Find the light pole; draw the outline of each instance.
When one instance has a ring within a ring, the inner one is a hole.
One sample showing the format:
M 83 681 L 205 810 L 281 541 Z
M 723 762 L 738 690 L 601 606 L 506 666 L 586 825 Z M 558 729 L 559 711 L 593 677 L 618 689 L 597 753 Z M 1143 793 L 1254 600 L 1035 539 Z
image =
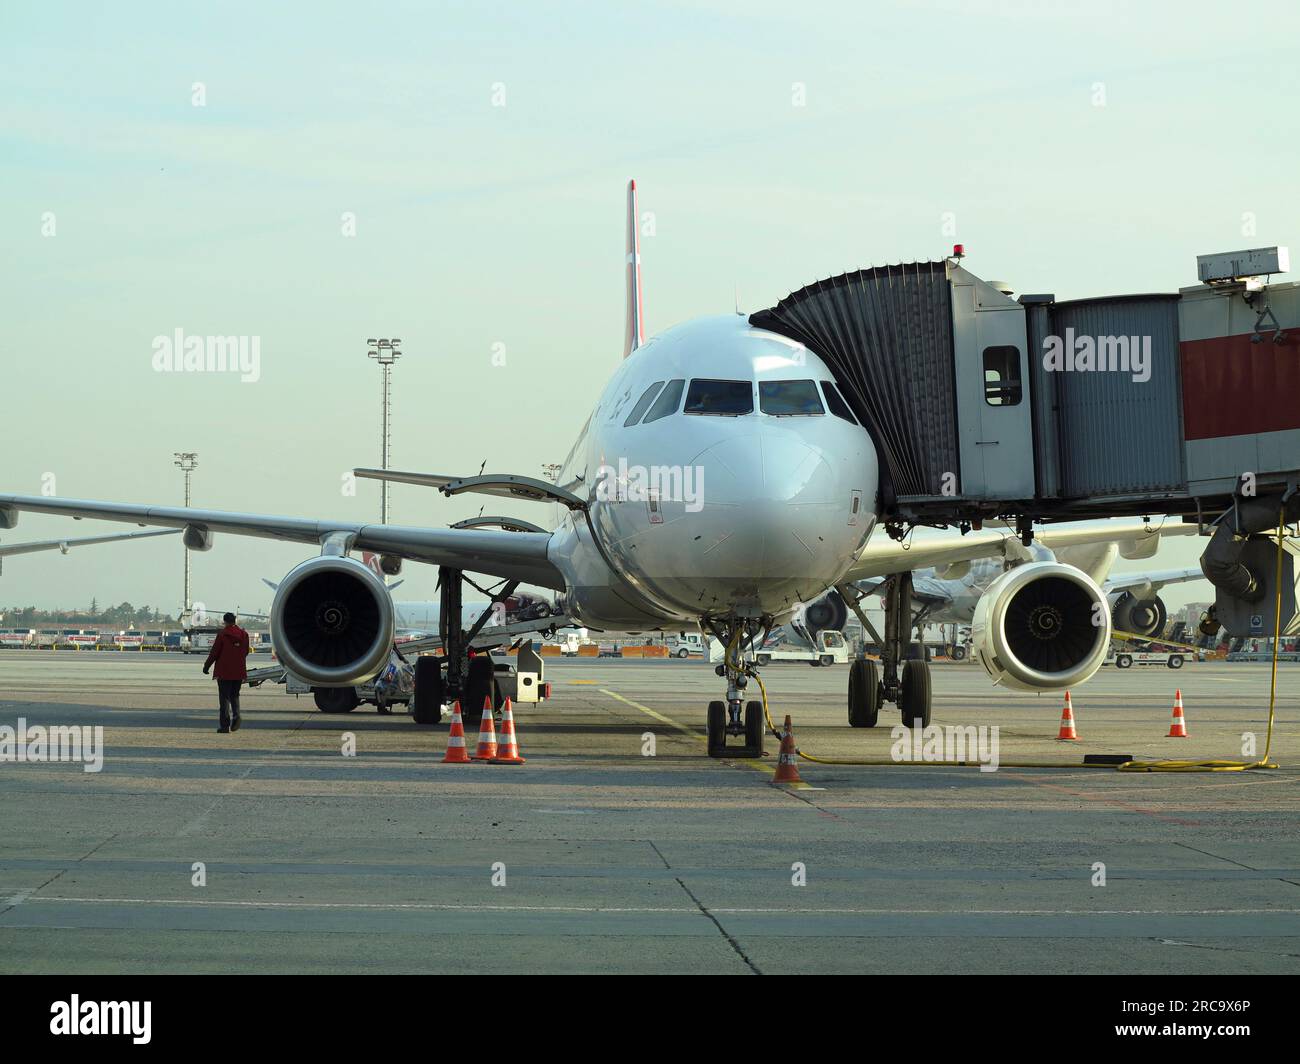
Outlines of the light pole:
M 197 452 L 174 452 L 174 464 L 184 472 L 184 504 L 187 509 L 190 505 L 191 499 L 191 476 L 197 465 Z M 184 558 L 184 574 L 182 615 L 189 609 L 190 601 L 190 569 L 189 548 L 183 544 Z
M 381 467 L 384 471 L 389 468 L 390 432 L 390 383 L 392 366 L 401 355 L 399 348 L 402 340 L 385 338 L 379 339 L 371 338 L 367 340 L 368 349 L 368 357 L 376 359 L 382 369 Z M 388 481 L 381 481 L 381 524 L 388 524 Z

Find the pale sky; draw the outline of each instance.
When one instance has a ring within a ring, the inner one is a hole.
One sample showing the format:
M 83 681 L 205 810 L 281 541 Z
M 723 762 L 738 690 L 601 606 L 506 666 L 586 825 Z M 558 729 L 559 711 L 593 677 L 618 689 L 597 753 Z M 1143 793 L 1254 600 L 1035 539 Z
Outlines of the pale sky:
M 196 450 L 195 505 L 289 515 L 378 519 L 378 485 L 341 494 L 344 471 L 379 462 L 379 370 L 364 357 L 367 336 L 401 336 L 405 355 L 395 370 L 393 466 L 427 471 L 540 473 L 542 463 L 561 460 L 622 351 L 623 186 L 635 176 L 656 231 L 642 240 L 649 331 L 701 314 L 760 309 L 809 281 L 862 265 L 939 257 L 960 240 L 975 274 L 1060 298 L 1175 289 L 1195 282 L 1196 254 L 1277 243 L 1300 246 L 1294 198 L 1300 150 L 1292 131 L 1300 18 L 1287 4 L 1245 11 L 1218 3 L 1007 2 L 849 3 L 374 3 L 359 5 L 7 3 L 0 11 L 0 342 L 5 419 L 0 491 L 179 505 L 183 486 L 171 453 Z M 0 578 L 0 604 L 72 607 L 126 600 L 176 610 L 181 598 L 181 547 L 168 539 L 9 559 Z M 272 580 L 309 555 L 302 547 L 220 535 L 212 552 L 193 555 L 194 598 L 222 607 L 265 608 Z M 261 379 L 154 371 L 153 338 L 176 331 L 259 337 Z M 480 502 L 397 485 L 391 498 L 394 523 L 444 525 L 478 511 Z M 127 528 L 25 515 L 6 542 Z M 435 569 L 408 565 L 405 597 L 431 597 Z M 1199 548 L 1184 542 L 1149 565 L 1192 565 Z M 1205 584 L 1167 596 L 1169 602 L 1209 598 Z M 518 516 L 550 517 L 519 503 Z

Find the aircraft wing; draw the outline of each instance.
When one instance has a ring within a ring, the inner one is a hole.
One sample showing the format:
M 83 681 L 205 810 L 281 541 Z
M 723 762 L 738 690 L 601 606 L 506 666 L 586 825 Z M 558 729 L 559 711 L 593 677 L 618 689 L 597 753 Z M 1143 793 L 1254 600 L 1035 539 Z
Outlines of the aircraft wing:
M 343 533 L 351 539 L 350 548 L 395 555 L 403 558 L 508 578 L 557 590 L 565 590 L 564 578 L 546 556 L 550 535 L 543 533 L 466 529 L 430 529 L 174 507 L 160 507 L 92 501 L 0 494 L 0 528 L 14 528 L 19 512 L 35 512 L 196 530 L 201 539 L 217 532 L 317 545 L 330 534 Z
M 1003 527 L 972 531 L 963 536 L 939 533 L 912 535 L 902 542 L 873 535 L 863 549 L 846 579 L 854 582 L 868 578 L 933 567 L 939 569 L 960 562 L 992 557 L 1003 557 L 1023 561 L 1033 560 L 1013 530 Z M 1053 551 L 1075 546 L 1115 542 L 1121 545 L 1121 554 L 1127 558 L 1150 556 L 1162 536 L 1197 534 L 1196 525 L 1165 521 L 1161 526 L 1152 526 L 1140 521 L 1118 520 L 1075 525 L 1063 525 L 1035 530 L 1035 542 Z
M 99 536 L 59 539 L 13 544 L 0 544 L 0 557 L 57 549 L 66 552 L 71 547 L 178 534 L 175 529 L 163 529 L 165 530 L 111 534 Z M 5 527 L 0 521 L 0 527 Z
M 1161 539 L 1170 536 L 1189 536 L 1198 534 L 1197 524 L 1168 520 L 1154 526 L 1140 521 L 1117 520 L 1095 524 L 1063 524 L 1036 530 L 1035 540 L 1054 551 L 1076 546 L 1115 542 L 1120 546 L 1120 555 L 1128 559 L 1153 557 Z
M 1128 590 L 1134 588 L 1146 590 L 1149 584 L 1150 590 L 1157 591 L 1168 584 L 1186 582 L 1205 579 L 1204 572 L 1198 567 L 1192 568 L 1163 570 L 1117 574 L 1107 579 L 1104 584 L 1104 589 L 1108 592 Z

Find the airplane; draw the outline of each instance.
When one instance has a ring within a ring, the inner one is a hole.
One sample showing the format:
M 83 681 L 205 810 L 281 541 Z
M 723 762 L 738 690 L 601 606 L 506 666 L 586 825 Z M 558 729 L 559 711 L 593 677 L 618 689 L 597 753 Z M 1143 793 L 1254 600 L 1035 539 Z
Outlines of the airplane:
M 412 715 L 417 723 L 439 723 L 443 705 L 456 698 L 471 711 L 490 696 L 494 682 L 490 654 L 469 655 L 469 642 L 486 622 L 486 614 L 465 628 L 461 615 L 466 571 L 500 578 L 495 603 L 525 584 L 557 592 L 557 607 L 567 622 L 598 630 L 641 632 L 698 626 L 726 646 L 725 698 L 709 702 L 706 715 L 709 755 L 731 757 L 726 740 L 743 736 L 742 756 L 762 756 L 765 703 L 744 698 L 756 665 L 743 656 L 772 627 L 834 588 L 861 615 L 855 580 L 892 573 L 880 673 L 874 661 L 854 661 L 849 676 L 850 717 L 877 714 L 882 700 L 896 703 L 906 725 L 929 724 L 931 705 L 930 669 L 924 661 L 902 661 L 909 632 L 911 569 L 950 564 L 1005 552 L 1005 537 L 981 529 L 922 549 L 873 534 L 882 518 L 880 459 L 872 436 L 841 393 L 826 362 L 807 346 L 736 313 L 693 319 L 646 338 L 636 182 L 626 194 L 625 338 L 623 355 L 553 482 L 516 474 L 450 475 L 358 468 L 359 477 L 434 487 L 448 497 L 468 492 L 552 505 L 550 529 L 512 517 L 476 517 L 444 529 L 0 494 L 0 528 L 14 528 L 20 512 L 40 512 L 182 528 L 189 549 L 209 550 L 218 532 L 313 544 L 320 554 L 297 565 L 279 584 L 272 605 L 272 636 L 282 663 L 312 685 L 347 687 L 374 675 L 388 657 L 397 621 L 386 584 L 352 552 L 373 552 L 385 575 L 396 575 L 405 559 L 439 566 L 443 657 L 418 657 Z M 1038 561 L 1019 566 L 994 582 L 999 611 L 989 647 L 999 671 L 1033 685 L 1055 687 L 1081 683 L 1101 667 L 1112 628 L 1104 594 L 1086 572 L 1057 562 Z M 1051 647 L 1050 668 L 1021 660 Z
M 67 538 L 12 544 L 0 544 L 0 573 L 3 573 L 3 558 L 15 555 L 58 549 L 61 553 L 66 555 L 71 547 L 97 544 L 178 534 L 173 528 L 153 531 L 124 533 L 78 538 Z

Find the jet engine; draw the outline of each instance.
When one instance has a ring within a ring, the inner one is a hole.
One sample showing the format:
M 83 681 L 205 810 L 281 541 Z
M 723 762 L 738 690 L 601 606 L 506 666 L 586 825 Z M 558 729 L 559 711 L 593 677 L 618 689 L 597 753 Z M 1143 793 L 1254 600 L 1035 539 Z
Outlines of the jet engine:
M 1153 593 L 1150 598 L 1143 599 L 1136 596 L 1131 592 L 1126 591 L 1119 594 L 1113 601 L 1111 609 L 1112 624 L 1116 630 L 1149 637 L 1158 637 L 1162 635 L 1168 618 L 1166 606 L 1160 596 Z
M 822 630 L 842 631 L 847 623 L 849 609 L 837 590 L 832 590 L 825 595 L 807 606 L 804 611 L 803 622 L 811 638 L 815 641 Z
M 280 660 L 289 670 L 314 686 L 350 686 L 373 677 L 388 660 L 395 633 L 394 606 L 381 578 L 362 562 L 343 556 L 319 556 L 296 566 L 278 585 L 271 609 L 272 642 Z
M 996 683 L 1018 690 L 1065 689 L 1088 680 L 1097 670 L 1106 656 L 1112 632 L 1109 604 L 1102 590 L 1085 572 L 1073 566 L 1056 562 L 1037 562 L 1012 568 L 990 585 L 977 604 L 972 623 L 972 642 L 976 657 Z

